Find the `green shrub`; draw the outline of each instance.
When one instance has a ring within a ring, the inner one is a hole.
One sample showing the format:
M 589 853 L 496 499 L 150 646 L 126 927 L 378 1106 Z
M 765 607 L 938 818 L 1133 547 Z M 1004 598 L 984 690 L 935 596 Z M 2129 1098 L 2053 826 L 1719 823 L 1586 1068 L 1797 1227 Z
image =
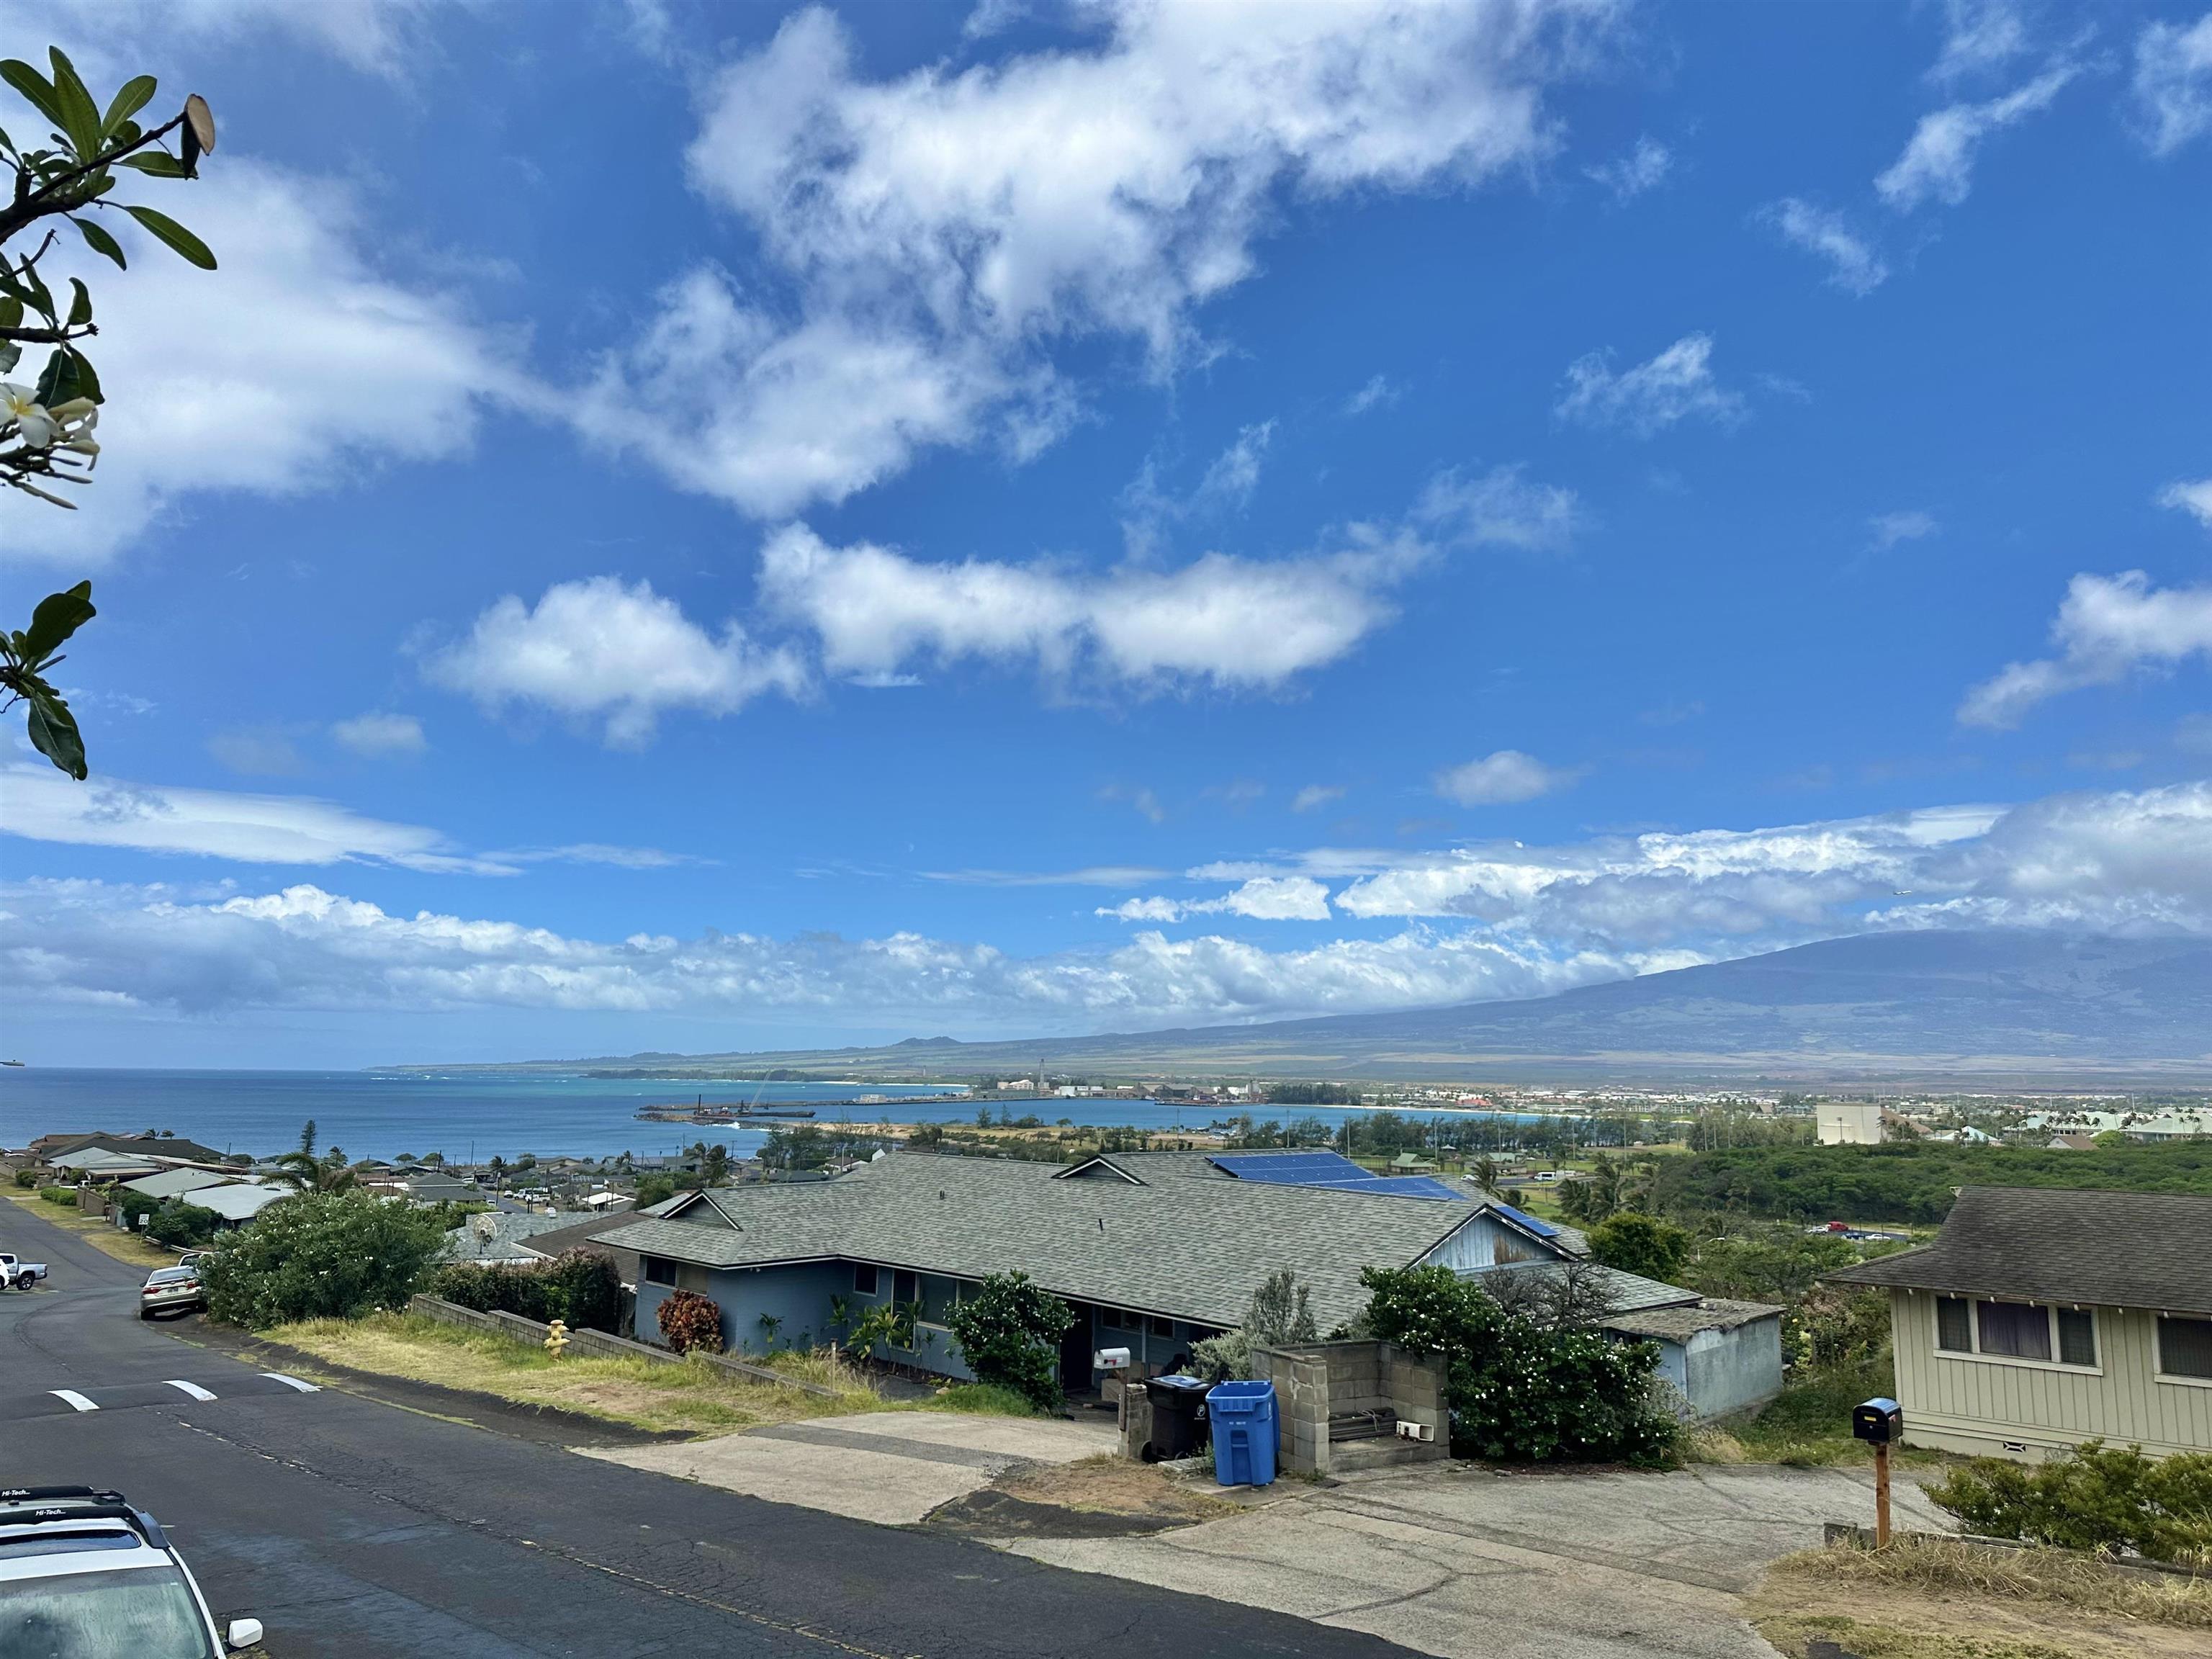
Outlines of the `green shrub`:
M 1603 1266 L 1663 1282 L 1674 1282 L 1685 1267 L 1694 1241 L 1687 1230 L 1677 1224 L 1635 1211 L 1621 1210 L 1592 1228 L 1588 1237 L 1592 1256 Z
M 1269 1275 L 1255 1292 L 1241 1326 L 1216 1337 L 1198 1340 L 1191 1346 L 1193 1373 L 1217 1382 L 1225 1380 L 1249 1380 L 1253 1376 L 1253 1349 L 1313 1343 L 1318 1340 L 1317 1325 L 1310 1311 L 1309 1289 L 1297 1284 L 1290 1270 L 1279 1270 Z
M 2153 1461 L 2134 1445 L 2121 1450 L 2092 1439 L 2063 1456 L 2030 1467 L 1992 1458 L 1975 1458 L 1925 1488 L 1926 1495 L 1974 1534 L 2111 1553 L 2130 1551 L 2153 1559 L 2212 1566 L 2212 1453 L 2187 1453 Z
M 961 1355 L 978 1382 L 1018 1394 L 1043 1411 L 1058 1410 L 1063 1399 L 1059 1371 L 1059 1340 L 1075 1322 L 1072 1312 L 1062 1300 L 1031 1283 L 1024 1273 L 1018 1271 L 986 1277 L 975 1297 L 963 1296 L 947 1318 Z
M 431 1262 L 445 1242 L 445 1231 L 429 1214 L 359 1192 L 301 1194 L 270 1205 L 202 1269 L 210 1317 L 257 1329 L 314 1317 L 354 1318 L 375 1310 L 401 1309 L 428 1278 Z
M 55 1185 L 49 1185 L 39 1188 L 39 1196 L 45 1201 L 73 1208 L 78 1206 L 77 1188 Z
M 451 1263 L 437 1268 L 429 1285 L 431 1293 L 478 1311 L 503 1311 L 542 1322 L 560 1319 L 570 1327 L 617 1334 L 622 1309 L 622 1285 L 617 1270 L 609 1257 L 580 1249 L 538 1265 Z
M 35 1188 L 38 1183 L 38 1177 L 34 1171 L 28 1170 L 15 1170 L 14 1173 L 14 1183 L 19 1188 L 27 1189 Z
M 1528 1319 L 1505 1312 L 1475 1285 L 1442 1267 L 1362 1271 L 1371 1297 L 1364 1321 L 1371 1335 L 1419 1352 L 1442 1355 L 1448 1364 L 1447 1392 L 1455 1454 L 1503 1462 L 1625 1462 L 1647 1468 L 1678 1462 L 1684 1431 L 1656 1384 L 1657 1348 L 1648 1343 L 1624 1344 L 1588 1329 L 1547 1330 Z
M 712 1354 L 722 1352 L 721 1316 L 719 1305 L 707 1297 L 688 1291 L 676 1290 L 660 1303 L 656 1316 L 658 1327 L 672 1349 L 679 1353 L 696 1352 Z
M 155 1242 L 179 1249 L 203 1246 L 211 1242 L 222 1229 L 222 1218 L 216 1212 L 173 1198 L 157 1205 L 145 1230 Z

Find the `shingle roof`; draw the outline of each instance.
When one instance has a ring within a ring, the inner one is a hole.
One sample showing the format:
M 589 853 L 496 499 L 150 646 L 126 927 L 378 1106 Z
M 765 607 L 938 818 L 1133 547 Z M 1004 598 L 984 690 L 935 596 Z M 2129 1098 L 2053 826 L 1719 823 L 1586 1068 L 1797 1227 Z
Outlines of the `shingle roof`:
M 1631 1335 L 1681 1342 L 1701 1331 L 1711 1329 L 1729 1330 L 1768 1317 L 1778 1318 L 1784 1310 L 1773 1305 L 1720 1298 L 1701 1298 L 1682 1304 L 1611 1314 L 1602 1322 L 1607 1329 Z
M 1469 1207 L 1369 1194 L 1208 1178 L 1169 1175 L 1134 1185 L 1112 1179 L 1059 1180 L 1057 1165 L 896 1152 L 827 1183 L 716 1188 L 710 1200 L 732 1224 L 641 1218 L 592 1235 L 597 1241 L 713 1267 L 844 1257 L 975 1279 L 1018 1266 L 1048 1290 L 1074 1299 L 1227 1327 L 1241 1322 L 1258 1286 L 1270 1273 L 1289 1267 L 1310 1291 L 1314 1315 L 1324 1331 L 1358 1313 L 1368 1299 L 1358 1279 L 1363 1266 L 1407 1267 L 1474 1217 Z
M 1832 1282 L 2014 1297 L 2033 1300 L 2212 1313 L 2212 1196 L 2067 1189 L 1971 1187 L 1962 1189 L 1936 1243 L 1827 1274 Z
M 627 1212 L 616 1218 L 596 1217 L 533 1235 L 523 1242 L 522 1249 L 533 1255 L 551 1258 L 572 1249 L 583 1249 L 610 1257 L 623 1283 L 634 1286 L 639 1282 L 640 1253 L 619 1241 L 619 1235 L 628 1225 L 647 1219 L 635 1212 Z

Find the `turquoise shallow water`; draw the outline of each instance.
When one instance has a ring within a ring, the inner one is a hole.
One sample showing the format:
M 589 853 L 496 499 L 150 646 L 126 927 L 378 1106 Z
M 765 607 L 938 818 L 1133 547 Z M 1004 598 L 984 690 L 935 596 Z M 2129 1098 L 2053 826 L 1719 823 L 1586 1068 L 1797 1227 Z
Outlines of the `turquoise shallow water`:
M 314 1119 L 321 1142 L 358 1158 L 439 1152 L 453 1160 L 522 1154 L 596 1156 L 667 1153 L 703 1137 L 744 1156 L 760 1146 L 765 1128 L 640 1121 L 633 1115 L 641 1105 L 705 1098 L 710 1103 L 799 1103 L 814 1106 L 819 1124 L 890 1116 L 902 1121 L 971 1120 L 975 1103 L 950 1093 L 931 1104 L 854 1105 L 859 1094 L 921 1095 L 926 1086 L 732 1082 L 716 1085 L 523 1073 L 410 1073 L 58 1069 L 0 1067 L 0 1146 L 20 1146 L 43 1133 L 100 1130 L 125 1133 L 166 1129 L 217 1148 L 269 1155 L 295 1145 L 303 1121 Z M 1042 1120 L 1164 1130 L 1204 1127 L 1226 1109 L 1144 1100 L 1066 1099 L 1013 1105 L 1016 1115 L 1033 1110 Z M 1347 1109 L 1288 1106 L 1255 1108 L 1257 1116 L 1342 1118 Z

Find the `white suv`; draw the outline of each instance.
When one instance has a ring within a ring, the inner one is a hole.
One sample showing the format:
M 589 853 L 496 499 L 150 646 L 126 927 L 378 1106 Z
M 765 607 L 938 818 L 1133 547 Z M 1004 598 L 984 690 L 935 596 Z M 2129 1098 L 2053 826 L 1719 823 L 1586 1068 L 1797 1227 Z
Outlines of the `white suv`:
M 52 1659 L 208 1659 L 257 1644 L 264 1633 L 258 1620 L 235 1619 L 220 1633 L 194 1579 L 155 1520 L 115 1493 L 77 1486 L 0 1489 L 0 1650 Z

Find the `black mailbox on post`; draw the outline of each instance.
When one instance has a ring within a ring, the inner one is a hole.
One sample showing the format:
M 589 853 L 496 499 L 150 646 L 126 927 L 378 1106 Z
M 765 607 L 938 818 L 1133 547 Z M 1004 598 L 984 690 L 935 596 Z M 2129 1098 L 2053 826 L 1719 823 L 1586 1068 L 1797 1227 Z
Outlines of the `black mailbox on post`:
M 1902 1437 L 1902 1413 L 1899 1401 L 1887 1397 L 1877 1397 L 1856 1406 L 1852 1412 L 1852 1432 L 1856 1437 L 1879 1446 L 1899 1442 Z

